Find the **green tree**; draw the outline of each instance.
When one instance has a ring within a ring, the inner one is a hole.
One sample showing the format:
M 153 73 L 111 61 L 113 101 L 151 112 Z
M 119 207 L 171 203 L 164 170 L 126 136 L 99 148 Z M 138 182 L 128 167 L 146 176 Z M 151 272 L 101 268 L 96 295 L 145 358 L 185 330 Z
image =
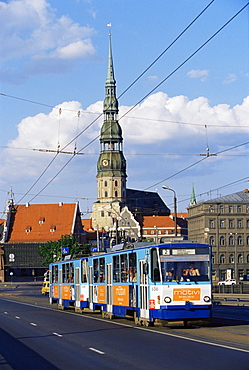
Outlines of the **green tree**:
M 43 245 L 39 247 L 39 254 L 43 257 L 44 261 L 44 265 L 47 265 L 53 262 L 61 260 L 62 256 L 62 249 L 65 248 L 69 248 L 69 253 L 71 256 L 79 254 L 81 252 L 87 253 L 88 252 L 86 246 L 84 245 L 79 244 L 77 240 L 74 235 L 70 234 L 72 235 L 64 235 L 57 241 L 50 241 Z

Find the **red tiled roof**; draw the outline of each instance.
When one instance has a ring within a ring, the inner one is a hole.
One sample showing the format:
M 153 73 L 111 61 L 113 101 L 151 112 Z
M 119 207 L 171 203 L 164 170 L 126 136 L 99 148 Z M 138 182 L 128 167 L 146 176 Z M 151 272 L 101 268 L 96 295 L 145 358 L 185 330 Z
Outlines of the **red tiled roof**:
M 143 228 L 153 228 L 154 226 L 159 227 L 170 227 L 174 228 L 174 221 L 171 217 L 167 216 L 144 216 L 143 219 Z
M 85 231 L 90 232 L 88 231 L 92 231 L 92 220 L 91 218 L 89 219 L 83 219 L 81 220 L 82 224 L 82 228 L 83 227 Z
M 75 220 L 78 204 L 60 204 L 45 204 L 27 205 L 15 205 L 14 208 L 16 212 L 12 214 L 12 224 L 9 236 L 8 243 L 29 242 L 43 242 L 59 240 L 62 235 L 68 235 L 74 232 Z

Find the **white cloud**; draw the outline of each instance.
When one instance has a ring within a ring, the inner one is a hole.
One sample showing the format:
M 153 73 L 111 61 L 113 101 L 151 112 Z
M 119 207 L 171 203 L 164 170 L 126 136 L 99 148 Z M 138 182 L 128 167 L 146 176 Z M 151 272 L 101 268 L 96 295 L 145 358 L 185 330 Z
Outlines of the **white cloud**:
M 169 97 L 166 93 L 159 92 L 149 97 L 120 121 L 123 132 L 125 152 L 134 153 L 148 152 L 161 153 L 204 153 L 206 146 L 206 135 L 208 134 L 209 145 L 212 153 L 235 143 L 239 144 L 244 142 L 245 133 L 248 133 L 249 97 L 245 98 L 242 104 L 231 107 L 225 104 L 221 104 L 211 107 L 207 98 L 201 97 L 191 100 L 184 96 Z M 94 103 L 81 113 L 78 119 L 77 112 L 82 109 L 80 102 L 73 101 L 61 103 L 48 114 L 41 113 L 33 117 L 27 117 L 18 124 L 18 136 L 10 142 L 9 147 L 21 148 L 52 149 L 57 150 L 58 140 L 61 149 L 74 138 L 77 134 L 85 129 L 102 111 L 104 105 L 101 101 Z M 35 152 L 28 150 L 20 150 L 6 149 L 2 157 L 2 174 L 6 178 L 34 176 L 40 174 L 42 166 L 47 163 L 49 154 Z M 95 140 L 92 144 L 88 145 L 93 139 L 98 137 L 103 116 L 77 139 L 77 150 L 84 148 L 84 153 L 99 153 L 99 139 Z M 120 106 L 120 117 L 130 109 L 130 107 Z M 75 140 L 63 150 L 73 151 Z M 58 108 L 63 109 L 60 115 Z
M 209 74 L 209 71 L 205 69 L 203 70 L 192 70 L 187 73 L 187 76 L 190 78 L 196 78 L 201 80 L 202 81 L 206 81 L 207 78 Z
M 229 84 L 236 81 L 237 80 L 237 76 L 235 74 L 231 73 L 230 73 L 223 82 L 225 84 Z
M 0 42 L 0 58 L 6 62 L 6 71 L 9 67 L 9 63 L 18 60 L 21 65 L 20 69 L 27 70 L 25 66 L 29 64 L 32 59 L 36 61 L 36 65 L 38 70 L 38 60 L 42 60 L 52 57 L 58 61 L 58 71 L 60 71 L 60 60 L 69 59 L 88 58 L 95 54 L 95 49 L 90 38 L 94 34 L 94 30 L 89 27 L 82 26 L 72 21 L 68 16 L 64 15 L 59 18 L 56 15 L 55 9 L 52 9 L 47 0 L 10 0 L 8 3 L 0 2 L 0 21 L 1 25 Z M 8 73 L 14 75 L 20 73 L 20 70 L 12 70 Z

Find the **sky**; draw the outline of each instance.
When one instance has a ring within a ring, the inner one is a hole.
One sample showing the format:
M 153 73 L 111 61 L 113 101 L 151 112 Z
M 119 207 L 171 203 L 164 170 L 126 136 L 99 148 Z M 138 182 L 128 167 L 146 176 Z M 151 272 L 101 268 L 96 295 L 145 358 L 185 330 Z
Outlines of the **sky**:
M 96 166 L 100 149 L 99 134 L 103 119 L 102 114 L 107 66 L 109 32 L 111 31 L 115 76 L 119 101 L 119 122 L 122 128 L 124 143 L 123 148 L 127 163 L 127 188 L 157 191 L 173 212 L 173 192 L 162 189 L 162 185 L 167 185 L 176 192 L 178 212 L 186 212 L 194 185 L 197 203 L 249 188 L 249 67 L 249 8 L 247 0 L 155 0 L 9 0 L 0 2 L 0 129 L 1 170 L 0 175 L 0 212 L 3 212 L 11 189 L 16 203 L 68 203 L 79 201 L 84 218 L 89 218 L 93 202 L 97 200 Z M 56 153 L 58 147 L 66 153 Z M 82 154 L 72 155 L 74 149 Z M 206 11 L 196 18 L 207 7 Z

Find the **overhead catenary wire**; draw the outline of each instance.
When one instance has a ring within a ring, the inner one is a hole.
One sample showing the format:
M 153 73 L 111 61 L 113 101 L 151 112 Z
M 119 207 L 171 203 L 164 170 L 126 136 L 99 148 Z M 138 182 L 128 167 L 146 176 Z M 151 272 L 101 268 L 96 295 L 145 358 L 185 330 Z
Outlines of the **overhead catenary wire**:
M 120 119 L 124 117 L 138 105 L 145 99 L 160 86 L 177 71 L 195 55 L 222 30 L 237 16 L 248 6 L 248 3 L 243 7 L 228 21 L 217 31 L 205 42 L 183 62 L 176 68 L 164 79 L 157 85 L 147 94 L 141 99 L 123 115 Z M 69 145 L 77 138 L 99 118 L 101 117 L 103 113 L 102 113 L 94 120 L 72 140 L 65 146 L 64 146 L 63 150 Z M 74 153 L 73 157 L 70 158 L 70 159 L 62 168 L 53 178 L 53 179 L 49 181 L 38 194 L 39 195 L 52 181 L 67 165 L 69 163 L 70 163 L 76 153 Z M 99 138 L 99 134 L 97 137 L 92 140 L 91 141 L 91 142 L 84 146 L 85 147 L 80 150 L 81 151 L 88 146 L 94 141 Z M 192 165 L 191 166 L 191 167 L 196 164 L 207 158 L 205 158 L 201 160 Z M 48 165 L 46 169 L 43 173 L 48 169 Z M 42 175 L 38 178 L 40 179 Z M 54 160 L 56 157 L 55 155 Z M 34 199 L 33 197 L 32 200 Z

